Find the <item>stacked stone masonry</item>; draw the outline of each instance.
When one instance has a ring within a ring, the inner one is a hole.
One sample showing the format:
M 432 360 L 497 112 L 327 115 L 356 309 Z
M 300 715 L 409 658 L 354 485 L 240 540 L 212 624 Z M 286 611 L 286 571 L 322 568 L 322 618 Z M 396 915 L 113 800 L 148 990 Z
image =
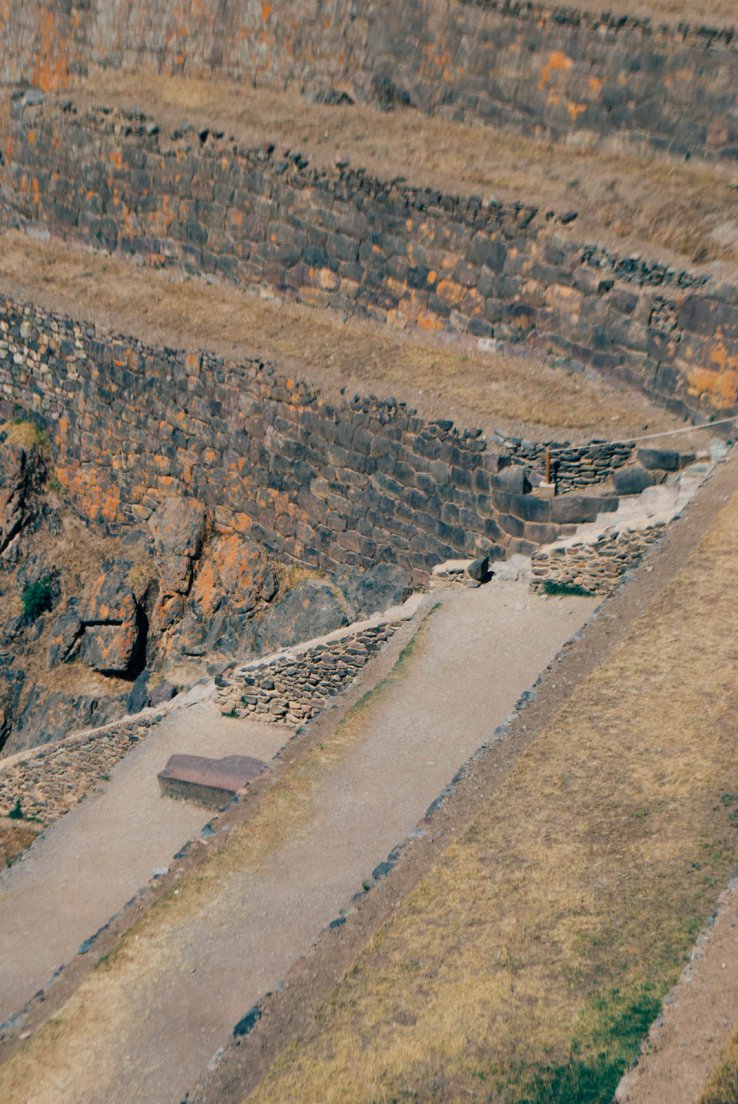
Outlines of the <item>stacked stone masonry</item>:
M 522 465 L 542 476 L 546 475 L 546 454 L 549 453 L 551 479 L 556 485 L 558 493 L 562 494 L 575 489 L 582 489 L 606 482 L 615 471 L 625 465 L 633 455 L 635 442 L 610 442 L 598 440 L 586 444 L 574 446 L 567 442 L 538 442 L 499 437 L 499 442 L 509 454 L 514 463 Z
M 253 717 L 294 727 L 307 723 L 323 709 L 328 699 L 344 690 L 368 661 L 394 633 L 396 626 L 385 624 L 371 627 L 333 641 L 317 645 L 299 654 L 258 661 L 236 668 L 218 677 L 220 710 L 227 715 Z
M 81 515 L 114 531 L 146 521 L 163 499 L 171 495 L 193 496 L 211 510 L 220 531 L 249 535 L 278 558 L 333 570 L 340 565 L 367 567 L 382 561 L 407 566 L 420 584 L 438 561 L 461 556 L 531 551 L 617 504 L 617 498 L 572 493 L 548 502 L 523 493 L 512 493 L 501 469 L 509 459 L 492 450 L 479 430 L 457 431 L 449 421 L 427 422 L 393 399 L 354 398 L 331 402 L 312 388 L 276 374 L 260 362 L 233 364 L 212 356 L 147 346 L 131 338 L 102 336 L 95 327 L 0 298 L 0 394 L 3 416 L 38 416 L 48 427 L 54 454 L 54 474 Z
M 738 337 L 738 287 L 576 242 L 572 227 L 556 227 L 533 207 L 456 197 L 372 179 L 358 169 L 314 170 L 298 153 L 283 154 L 270 146 L 248 149 L 211 131 L 182 130 L 165 135 L 146 117 L 101 109 L 79 113 L 72 103 L 31 104 L 26 95 L 16 99 L 10 153 L 0 171 L 1 196 L 12 219 L 35 221 L 99 247 L 134 253 L 156 263 L 177 264 L 194 273 L 214 273 L 238 283 L 266 284 L 304 301 L 383 321 L 405 322 L 430 330 L 450 329 L 509 342 L 526 342 L 635 385 L 680 412 L 735 410 L 738 403 L 738 370 L 730 346 Z
M 558 548 L 541 550 L 532 554 L 533 580 L 531 586 L 534 591 L 544 591 L 546 582 L 568 586 L 579 586 L 593 594 L 606 594 L 613 590 L 625 572 L 636 567 L 647 552 L 660 540 L 665 526 L 659 524 L 644 530 L 603 533 L 593 544 L 577 543 Z
M 42 745 L 6 763 L 0 762 L 0 816 L 7 816 L 19 800 L 21 814 L 47 827 L 77 804 L 94 785 L 105 782 L 109 771 L 138 743 L 146 736 L 150 728 L 161 720 L 158 715 L 81 733 L 49 744 Z
M 65 88 L 76 75 L 99 67 L 200 77 L 221 77 L 273 88 L 297 87 L 308 96 L 334 102 L 340 95 L 386 107 L 408 105 L 470 123 L 491 124 L 554 136 L 587 135 L 597 139 L 630 140 L 674 153 L 732 158 L 738 156 L 738 57 L 734 30 L 682 24 L 667 26 L 651 20 L 513 0 L 407 0 L 401 6 L 388 0 L 298 0 L 261 3 L 224 0 L 217 5 L 204 5 L 198 0 L 163 0 L 155 5 L 139 0 L 25 0 L 0 22 L 0 69 L 6 81 L 30 81 L 46 89 Z

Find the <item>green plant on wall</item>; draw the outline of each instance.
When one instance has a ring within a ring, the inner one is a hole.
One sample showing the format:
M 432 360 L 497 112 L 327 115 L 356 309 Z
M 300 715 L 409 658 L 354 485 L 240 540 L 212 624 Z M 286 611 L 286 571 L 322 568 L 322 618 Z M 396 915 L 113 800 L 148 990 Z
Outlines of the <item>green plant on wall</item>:
M 44 613 L 50 611 L 54 606 L 58 593 L 58 588 L 54 579 L 47 576 L 26 584 L 23 589 L 21 597 L 23 608 L 23 616 L 26 623 L 32 624 Z

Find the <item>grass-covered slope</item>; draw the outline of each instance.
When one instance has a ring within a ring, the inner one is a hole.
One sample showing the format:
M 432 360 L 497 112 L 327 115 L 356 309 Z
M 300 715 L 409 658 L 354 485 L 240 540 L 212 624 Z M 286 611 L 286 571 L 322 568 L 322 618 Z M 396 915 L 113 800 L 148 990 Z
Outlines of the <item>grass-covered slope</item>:
M 682 969 L 685 956 L 736 862 L 738 778 L 734 725 L 738 700 L 734 623 L 738 588 L 738 496 L 736 492 L 682 570 L 653 600 L 609 657 L 582 683 L 478 816 L 362 955 L 323 1008 L 316 1024 L 283 1055 L 249 1100 L 261 1104 L 301 1100 L 302 1104 L 386 1104 L 403 1101 L 493 1101 L 505 1104 L 608 1104 L 662 999 Z

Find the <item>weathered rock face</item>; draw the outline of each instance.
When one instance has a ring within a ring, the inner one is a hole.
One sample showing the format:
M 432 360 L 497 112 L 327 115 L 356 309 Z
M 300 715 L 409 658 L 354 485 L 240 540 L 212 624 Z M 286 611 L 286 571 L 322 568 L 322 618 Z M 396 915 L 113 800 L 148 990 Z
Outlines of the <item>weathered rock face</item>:
M 72 694 L 63 690 L 48 690 L 37 686 L 30 693 L 3 750 L 7 754 L 59 739 L 73 732 L 104 724 L 122 714 L 125 709 L 126 697 L 125 693 L 102 694 Z
M 79 655 L 82 662 L 101 673 L 128 676 L 136 675 L 145 662 L 147 618 L 142 603 L 131 588 L 130 575 L 132 564 L 125 560 L 103 564 L 103 572 L 96 582 L 82 610 L 81 616 L 84 632 L 81 642 Z
M 103 674 L 133 677 L 137 675 L 145 657 L 147 628 L 145 601 L 150 584 L 139 581 L 135 590 L 131 582 L 132 562 L 125 560 L 106 562 L 81 605 L 75 597 L 71 599 L 66 610 L 56 618 L 51 627 L 47 655 L 48 667 L 78 659 L 87 666 Z
M 255 638 L 251 623 L 257 610 L 273 599 L 277 591 L 277 579 L 262 548 L 248 540 L 235 534 L 217 536 L 205 549 L 191 589 L 181 622 L 176 628 L 172 642 L 172 650 L 191 655 L 211 650 L 232 655 L 241 648 L 250 651 Z
M 176 496 L 165 499 L 149 520 L 149 528 L 153 537 L 159 571 L 162 595 L 187 594 L 191 585 L 194 566 L 201 554 L 207 526 L 207 510 L 197 499 Z
M 0 555 L 4 554 L 18 534 L 34 520 L 38 507 L 37 496 L 45 478 L 46 471 L 44 458 L 39 451 L 15 445 L 7 445 L 0 452 Z
M 7 499 L 10 539 L 0 557 L 0 745 L 6 754 L 57 739 L 75 730 L 106 723 L 126 712 L 165 702 L 177 692 L 177 685 L 166 678 L 167 669 L 187 656 L 248 657 L 262 650 L 326 631 L 346 622 L 345 601 L 336 587 L 312 580 L 283 595 L 270 620 L 269 609 L 279 590 L 278 577 L 263 548 L 245 535 L 216 531 L 212 513 L 195 498 L 174 497 L 163 502 L 148 524 L 126 532 L 121 540 L 89 532 L 61 500 L 49 501 L 43 485 L 45 467 L 24 451 L 3 452 L 0 427 L 0 489 L 10 489 Z M 30 585 L 43 583 L 54 596 L 29 613 L 22 598 Z
M 291 589 L 271 607 L 260 623 L 258 638 L 258 651 L 266 653 L 328 633 L 349 623 L 346 604 L 337 588 L 330 583 L 317 579 L 304 579 Z
M 410 575 L 408 571 L 397 564 L 380 563 L 362 573 L 351 572 L 345 578 L 342 588 L 356 618 L 364 617 L 400 604 L 408 597 L 412 590 Z

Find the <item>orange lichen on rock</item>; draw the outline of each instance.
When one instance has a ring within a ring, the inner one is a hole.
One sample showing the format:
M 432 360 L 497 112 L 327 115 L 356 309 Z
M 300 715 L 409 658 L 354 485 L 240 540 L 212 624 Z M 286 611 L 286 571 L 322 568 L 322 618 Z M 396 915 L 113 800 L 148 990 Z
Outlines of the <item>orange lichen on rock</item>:
M 538 84 L 539 90 L 543 90 L 547 84 L 551 81 L 552 74 L 556 72 L 568 72 L 573 67 L 573 60 L 562 51 L 553 51 L 549 53 L 548 59 L 542 68 Z

